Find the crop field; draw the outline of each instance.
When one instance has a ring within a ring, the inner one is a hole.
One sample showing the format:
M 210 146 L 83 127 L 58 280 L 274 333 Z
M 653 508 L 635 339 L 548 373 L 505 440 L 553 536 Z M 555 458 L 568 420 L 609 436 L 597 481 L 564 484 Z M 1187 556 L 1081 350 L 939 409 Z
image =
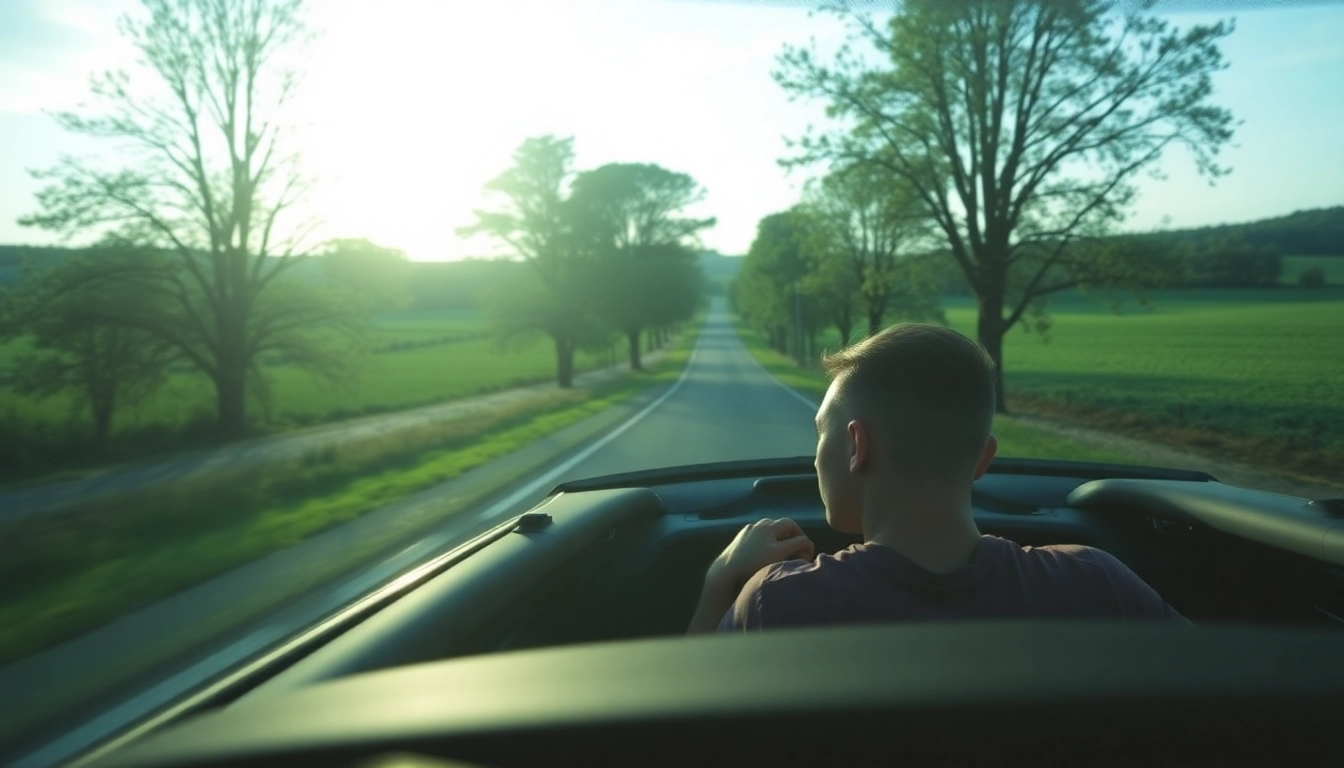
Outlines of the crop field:
M 550 379 L 554 374 L 553 350 L 549 338 L 541 337 L 503 347 L 490 337 L 480 313 L 465 311 L 391 313 L 377 318 L 378 351 L 361 358 L 351 379 L 332 383 L 312 376 L 294 366 L 268 366 L 270 413 L 265 413 L 258 402 L 251 406 L 262 429 L 273 430 L 416 406 Z M 193 423 L 206 423 L 211 419 L 213 391 L 207 379 L 192 373 L 176 373 L 149 401 L 120 410 L 114 420 L 113 437 L 172 430 Z M 71 394 L 34 401 L 0 385 L 0 417 L 13 428 L 74 433 L 88 430 L 88 416 Z M 577 355 L 576 367 L 582 371 L 622 361 L 615 345 L 609 353 Z M 22 339 L 0 347 L 0 370 L 9 367 L 28 343 Z
M 1107 303 L 1076 294 L 1063 297 L 1052 305 L 1053 324 L 1047 339 L 1015 328 L 1005 340 L 1005 384 L 1011 408 L 1014 402 L 1083 418 L 1101 426 L 1132 427 L 1194 445 L 1216 445 L 1248 459 L 1297 457 L 1290 462 L 1306 470 L 1325 471 L 1344 454 L 1344 290 L 1333 287 L 1319 290 L 1277 289 L 1253 290 L 1210 289 L 1155 292 L 1147 309 L 1129 301 L 1117 315 Z M 948 323 L 969 336 L 974 334 L 975 308 L 968 299 L 945 302 Z M 834 348 L 839 340 L 832 336 L 825 340 Z

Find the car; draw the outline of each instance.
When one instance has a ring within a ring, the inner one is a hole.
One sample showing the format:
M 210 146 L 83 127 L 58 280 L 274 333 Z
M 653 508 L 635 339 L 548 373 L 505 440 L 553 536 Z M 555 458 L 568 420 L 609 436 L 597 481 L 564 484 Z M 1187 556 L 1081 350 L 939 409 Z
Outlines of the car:
M 1109 764 L 1113 763 L 1339 763 L 1338 725 L 1344 716 L 1344 499 L 1307 500 L 1224 485 L 1206 473 L 1063 461 L 998 459 L 974 488 L 974 515 L 981 530 L 1028 546 L 1068 542 L 1098 546 L 1121 558 L 1197 626 L 1076 620 L 861 625 L 683 637 L 707 565 L 742 526 L 763 517 L 791 517 L 826 552 L 856 541 L 827 528 L 811 456 L 668 468 L 562 483 L 535 507 L 438 557 L 89 754 L 81 763 L 99 766 L 334 764 L 482 765 L 625 764 L 723 764 L 732 756 L 763 764 L 950 762 Z

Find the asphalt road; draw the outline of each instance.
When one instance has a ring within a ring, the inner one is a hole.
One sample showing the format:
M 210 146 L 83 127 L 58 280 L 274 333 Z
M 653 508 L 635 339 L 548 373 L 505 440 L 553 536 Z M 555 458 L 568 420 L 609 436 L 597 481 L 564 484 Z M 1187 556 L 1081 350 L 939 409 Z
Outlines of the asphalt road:
M 73 697 L 81 680 L 137 654 L 174 627 L 189 627 L 292 575 L 377 526 L 393 524 L 464 495 L 466 486 L 491 472 L 511 478 L 504 488 L 389 556 L 208 643 L 202 643 L 191 655 L 120 685 L 115 703 L 109 702 L 54 738 L 22 747 L 16 765 L 39 766 L 58 761 L 138 719 L 416 566 L 537 503 L 552 486 L 562 481 L 651 468 L 731 460 L 810 455 L 815 448 L 814 403 L 780 383 L 755 362 L 733 330 L 721 303 L 712 309 L 686 368 L 674 385 L 648 393 L 564 430 L 585 436 L 577 444 L 557 435 L 385 508 L 142 609 L 90 633 L 0 669 L 0 722 L 24 705 L 25 691 L 67 689 Z M 511 468 L 528 467 L 519 477 Z
M 797 392 L 782 385 L 756 362 L 733 330 L 727 314 L 720 310 L 710 314 L 683 379 L 667 398 L 614 439 L 562 474 L 561 479 L 568 480 L 651 468 L 735 460 L 810 455 L 815 450 L 816 436 L 813 420 L 816 406 Z

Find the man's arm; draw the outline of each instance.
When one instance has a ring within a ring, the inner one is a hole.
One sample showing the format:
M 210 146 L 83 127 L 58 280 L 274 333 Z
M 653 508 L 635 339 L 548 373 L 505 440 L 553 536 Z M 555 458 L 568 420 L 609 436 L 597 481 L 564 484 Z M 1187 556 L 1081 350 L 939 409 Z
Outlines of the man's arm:
M 741 585 L 763 567 L 790 559 L 811 559 L 815 556 L 813 543 L 806 536 L 799 525 L 789 518 L 775 520 L 764 519 L 743 528 L 725 550 L 711 564 L 706 574 L 700 600 L 688 629 L 688 634 L 715 632 L 723 616 L 734 603 Z

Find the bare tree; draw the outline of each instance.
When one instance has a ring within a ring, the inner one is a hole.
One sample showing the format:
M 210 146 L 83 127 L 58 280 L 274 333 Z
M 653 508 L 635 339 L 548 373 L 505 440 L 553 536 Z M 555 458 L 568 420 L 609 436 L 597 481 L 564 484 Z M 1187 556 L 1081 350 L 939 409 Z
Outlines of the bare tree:
M 92 79 L 93 106 L 54 115 L 66 130 L 115 142 L 114 162 L 64 157 L 57 166 L 34 175 L 50 183 L 38 193 L 39 211 L 20 222 L 72 235 L 110 231 L 124 241 L 159 250 L 173 258 L 144 274 L 144 285 L 163 296 L 166 312 L 134 312 L 97 320 L 136 327 L 164 341 L 209 378 L 215 389 L 219 431 L 227 437 L 245 432 L 248 387 L 265 390 L 259 363 L 265 354 L 279 355 L 324 375 L 339 375 L 344 357 L 332 345 L 332 331 L 355 333 L 358 321 L 343 304 L 304 287 L 285 274 L 306 255 L 307 239 L 316 223 L 294 214 L 308 187 L 283 119 L 298 80 L 293 55 L 309 39 L 300 0 L 142 0 L 142 13 L 124 16 L 119 29 L 140 53 L 138 69 L 106 72 Z M 87 280 L 100 279 L 99 270 L 91 270 Z

